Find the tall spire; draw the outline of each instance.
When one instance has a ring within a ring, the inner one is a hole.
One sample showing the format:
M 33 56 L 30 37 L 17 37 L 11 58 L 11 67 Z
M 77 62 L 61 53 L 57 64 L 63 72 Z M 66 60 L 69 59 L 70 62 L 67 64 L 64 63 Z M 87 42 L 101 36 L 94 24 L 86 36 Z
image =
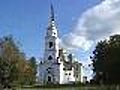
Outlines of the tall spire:
M 50 17 L 49 18 L 48 28 L 47 28 L 48 30 L 53 31 L 53 30 L 56 31 L 57 34 L 57 28 L 56 28 L 56 24 L 55 24 L 54 9 L 52 3 L 50 4 Z M 56 35 L 58 35 L 56 34 Z
M 51 4 L 51 21 L 54 21 L 54 9 L 52 3 Z

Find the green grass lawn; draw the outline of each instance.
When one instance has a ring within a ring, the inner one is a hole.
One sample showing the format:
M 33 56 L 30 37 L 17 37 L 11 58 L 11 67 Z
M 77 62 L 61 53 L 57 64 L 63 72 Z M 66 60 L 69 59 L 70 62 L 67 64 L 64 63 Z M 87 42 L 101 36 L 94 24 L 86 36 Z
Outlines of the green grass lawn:
M 107 87 L 109 86 L 105 87 L 107 86 L 102 87 L 98 86 L 94 87 L 89 87 L 91 86 L 87 87 L 81 86 L 83 87 L 68 87 L 54 88 L 23 88 L 21 89 L 17 88 L 16 90 L 120 90 L 120 88 L 118 89 L 115 87 Z
M 78 87 L 65 87 L 63 88 L 37 88 L 29 89 L 31 88 L 19 89 L 16 90 L 98 90 L 93 88 L 81 87 L 82 88 Z
M 56 85 L 50 85 L 48 86 L 41 86 L 43 87 L 39 86 L 25 86 L 22 88 L 16 88 L 13 90 L 120 90 L 120 85 L 100 85 L 102 86 L 98 85 L 86 85 L 88 86 L 80 85 L 60 85 L 54 86 Z

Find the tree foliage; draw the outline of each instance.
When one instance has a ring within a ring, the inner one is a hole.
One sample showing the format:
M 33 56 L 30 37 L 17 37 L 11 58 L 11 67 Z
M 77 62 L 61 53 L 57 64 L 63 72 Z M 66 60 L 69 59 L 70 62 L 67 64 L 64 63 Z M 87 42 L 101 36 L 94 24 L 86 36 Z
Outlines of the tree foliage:
M 93 69 L 94 74 L 95 72 L 95 78 L 94 76 L 95 81 L 99 83 L 101 81 L 103 82 L 101 83 L 114 84 L 120 83 L 120 69 L 119 71 L 120 65 L 120 35 L 113 35 L 115 36 L 110 36 L 109 40 L 106 40 L 98 42 L 98 43 L 94 51 L 93 52 L 93 57 L 91 57 L 93 64 L 92 63 Z
M 31 76 L 30 84 L 32 84 L 36 82 L 36 78 L 37 70 L 36 58 L 35 57 L 31 57 L 29 60 L 29 64 L 32 69 Z
M 2 38 L 1 37 L 0 46 L 0 84 L 4 87 L 8 87 L 12 85 L 16 85 L 17 83 L 17 85 L 30 84 L 31 81 L 32 83 L 31 78 L 32 77 L 33 77 L 34 70 L 37 69 L 33 67 L 28 60 L 26 60 L 25 54 L 22 52 L 21 51 L 18 46 L 15 42 L 15 41 L 12 36 L 7 36 Z

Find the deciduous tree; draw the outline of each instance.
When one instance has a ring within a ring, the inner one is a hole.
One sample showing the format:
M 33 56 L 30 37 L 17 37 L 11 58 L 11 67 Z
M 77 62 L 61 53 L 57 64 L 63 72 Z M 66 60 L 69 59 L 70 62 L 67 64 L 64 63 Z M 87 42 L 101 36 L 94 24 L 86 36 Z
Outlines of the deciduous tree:
M 92 67 L 93 65 L 93 70 L 95 74 L 94 80 L 95 78 L 96 82 L 98 82 L 102 81 L 104 83 L 111 84 L 115 84 L 120 83 L 120 69 L 119 71 L 120 65 L 120 35 L 113 35 L 115 36 L 110 36 L 109 40 L 106 40 L 98 42 L 98 43 L 94 51 L 93 52 L 93 57 L 91 58 L 93 62 Z

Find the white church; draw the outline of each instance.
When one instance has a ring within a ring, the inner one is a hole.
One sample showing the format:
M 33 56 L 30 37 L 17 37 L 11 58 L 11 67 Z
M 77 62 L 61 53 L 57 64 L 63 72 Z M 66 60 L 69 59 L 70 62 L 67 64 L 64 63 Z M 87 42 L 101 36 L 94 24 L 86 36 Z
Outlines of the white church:
M 81 69 L 82 65 L 79 60 L 76 59 L 73 54 L 70 53 L 64 49 L 60 47 L 60 43 L 59 40 L 60 42 L 58 35 L 58 31 L 55 23 L 54 14 L 53 6 L 51 4 L 51 14 L 47 30 L 46 32 L 45 41 L 44 57 L 43 58 L 40 62 L 39 67 L 39 75 L 38 79 L 40 84 L 44 85 L 47 84 L 66 84 L 78 82 L 81 82 Z

